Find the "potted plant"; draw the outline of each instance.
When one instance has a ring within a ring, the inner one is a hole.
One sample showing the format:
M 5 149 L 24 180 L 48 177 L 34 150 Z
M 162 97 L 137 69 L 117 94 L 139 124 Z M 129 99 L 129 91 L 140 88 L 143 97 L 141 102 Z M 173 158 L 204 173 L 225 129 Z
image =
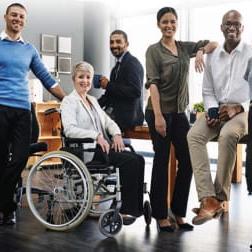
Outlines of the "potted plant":
M 202 113 L 206 112 L 205 111 L 203 102 L 197 102 L 199 103 L 194 103 L 193 105 L 193 109 L 191 113 L 190 114 L 190 123 L 194 123 L 196 119 L 197 118 L 202 115 Z
M 204 112 L 205 111 L 203 102 L 201 102 L 193 104 L 193 109 L 196 113 L 199 112 Z

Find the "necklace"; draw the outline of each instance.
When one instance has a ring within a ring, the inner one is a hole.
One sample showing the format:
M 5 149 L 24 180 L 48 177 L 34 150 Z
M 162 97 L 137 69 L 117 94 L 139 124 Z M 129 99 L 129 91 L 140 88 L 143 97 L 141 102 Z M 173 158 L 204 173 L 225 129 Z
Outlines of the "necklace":
M 166 44 L 162 38 L 161 42 L 164 47 L 170 51 L 173 55 L 178 56 L 178 52 L 177 47 L 175 42 L 174 40 L 171 44 L 170 42 L 169 45 Z

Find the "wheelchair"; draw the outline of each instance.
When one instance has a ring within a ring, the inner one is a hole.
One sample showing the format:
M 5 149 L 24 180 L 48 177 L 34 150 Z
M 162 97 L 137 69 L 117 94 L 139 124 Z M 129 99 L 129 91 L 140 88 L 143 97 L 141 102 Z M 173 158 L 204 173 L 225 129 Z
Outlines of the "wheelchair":
M 47 143 L 43 142 L 36 142 L 38 143 L 34 143 L 30 144 L 29 155 L 29 157 L 36 156 L 41 156 L 40 152 L 46 152 L 48 149 Z M 23 180 L 21 175 L 18 180 L 15 195 L 15 200 L 17 204 L 18 208 L 22 206 L 22 197 L 25 193 L 26 195 L 26 187 L 23 186 Z M 37 188 L 32 188 L 32 193 L 39 193 L 39 190 L 35 189 Z
M 59 231 L 69 230 L 81 224 L 88 215 L 99 217 L 99 229 L 102 234 L 108 237 L 112 237 L 121 231 L 123 220 L 119 212 L 121 207 L 121 190 L 119 169 L 108 164 L 105 154 L 105 163 L 94 161 L 85 164 L 83 161 L 86 153 L 95 151 L 95 144 L 93 139 L 89 139 L 67 138 L 63 136 L 62 139 L 63 146 L 62 150 L 50 152 L 41 157 L 33 166 L 30 171 L 27 179 L 26 192 L 28 204 L 35 218 L 48 229 Z M 144 217 L 147 227 L 151 222 L 151 209 L 149 201 L 144 201 Z M 33 195 L 33 188 L 37 188 L 40 192 Z M 146 192 L 146 184 L 144 185 L 144 192 Z M 50 111 L 51 114 L 56 111 Z

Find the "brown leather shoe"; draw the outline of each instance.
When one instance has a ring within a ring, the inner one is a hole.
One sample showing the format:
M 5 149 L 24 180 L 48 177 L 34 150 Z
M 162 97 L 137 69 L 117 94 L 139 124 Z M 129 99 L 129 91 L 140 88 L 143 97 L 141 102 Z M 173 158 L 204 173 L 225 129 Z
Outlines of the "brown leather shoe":
M 192 209 L 192 212 L 196 214 L 197 216 L 199 214 L 200 208 L 198 207 L 199 208 L 196 207 Z
M 194 213 L 197 215 L 199 214 L 200 208 L 193 208 L 192 211 Z M 223 213 L 221 212 L 217 214 L 213 217 L 216 218 L 221 217 L 219 216 Z M 224 213 L 229 211 L 226 211 L 224 207 L 222 206 L 223 207 L 223 211 Z
M 192 222 L 194 225 L 198 225 L 202 224 L 211 219 L 221 215 L 223 213 L 223 209 L 221 204 L 216 198 L 212 197 L 206 197 L 201 200 L 201 205 L 198 213 L 196 217 L 193 218 Z M 197 213 L 197 209 L 193 209 L 196 210 Z

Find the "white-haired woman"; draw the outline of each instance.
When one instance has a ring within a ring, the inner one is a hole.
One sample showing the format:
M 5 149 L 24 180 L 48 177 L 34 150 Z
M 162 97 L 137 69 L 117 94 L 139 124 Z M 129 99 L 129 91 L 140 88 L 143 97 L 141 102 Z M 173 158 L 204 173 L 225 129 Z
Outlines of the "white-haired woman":
M 135 153 L 125 151 L 120 129 L 117 125 L 102 109 L 99 105 L 95 97 L 88 95 L 88 92 L 91 88 L 94 72 L 93 66 L 86 62 L 81 62 L 73 67 L 72 78 L 74 85 L 74 89 L 71 94 L 70 94 L 63 99 L 61 106 L 61 114 L 65 137 L 80 138 L 91 138 L 95 140 L 97 145 L 101 147 L 102 151 L 108 153 L 109 162 L 114 166 L 119 167 L 121 184 L 122 200 L 122 206 L 120 211 L 123 215 L 124 219 L 124 224 L 129 224 L 133 222 L 135 218 L 141 215 L 143 210 L 143 193 L 144 167 L 145 163 L 143 157 Z M 87 162 L 100 159 L 99 150 L 97 147 L 97 151 L 85 157 Z

